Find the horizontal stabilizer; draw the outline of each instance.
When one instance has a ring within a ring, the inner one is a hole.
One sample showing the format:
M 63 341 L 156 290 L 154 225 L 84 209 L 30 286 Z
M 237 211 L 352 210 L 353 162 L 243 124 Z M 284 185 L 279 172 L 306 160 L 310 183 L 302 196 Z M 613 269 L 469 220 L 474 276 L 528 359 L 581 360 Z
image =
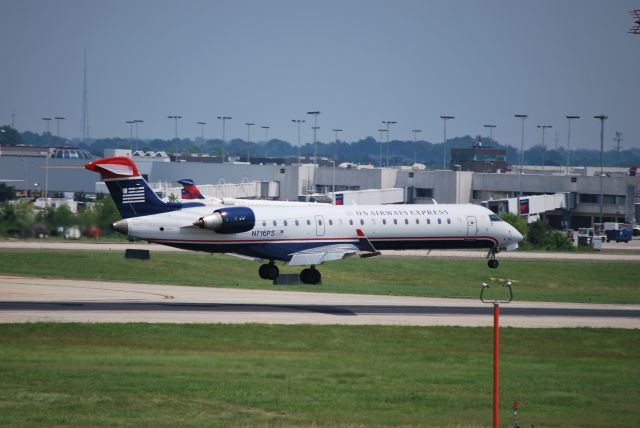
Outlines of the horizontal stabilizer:
M 103 180 L 107 179 L 128 178 L 141 176 L 134 162 L 130 159 L 126 157 L 111 157 L 109 158 L 103 158 L 85 164 L 86 169 L 100 174 Z

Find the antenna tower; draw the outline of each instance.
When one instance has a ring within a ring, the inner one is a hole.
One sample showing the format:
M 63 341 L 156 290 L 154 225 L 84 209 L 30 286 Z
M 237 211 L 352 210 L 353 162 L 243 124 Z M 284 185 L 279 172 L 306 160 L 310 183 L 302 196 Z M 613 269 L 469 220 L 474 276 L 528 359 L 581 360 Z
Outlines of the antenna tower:
M 90 138 L 89 125 L 88 95 L 87 80 L 87 51 L 85 48 L 84 53 L 84 70 L 83 89 L 82 112 L 82 141 L 85 142 Z
M 622 134 L 621 132 L 615 132 L 616 136 L 616 137 L 612 140 L 616 142 L 617 160 L 616 164 L 619 166 L 620 164 L 620 156 L 621 142 L 623 141 Z

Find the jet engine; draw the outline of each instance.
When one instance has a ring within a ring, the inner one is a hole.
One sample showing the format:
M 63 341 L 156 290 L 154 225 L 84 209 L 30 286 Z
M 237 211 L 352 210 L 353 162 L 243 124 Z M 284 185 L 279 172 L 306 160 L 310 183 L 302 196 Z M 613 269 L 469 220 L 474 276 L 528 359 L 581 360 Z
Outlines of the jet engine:
M 245 207 L 230 207 L 216 210 L 210 215 L 202 217 L 192 224 L 201 228 L 212 230 L 221 234 L 228 234 L 246 232 L 252 230 L 255 225 L 255 215 L 252 209 Z

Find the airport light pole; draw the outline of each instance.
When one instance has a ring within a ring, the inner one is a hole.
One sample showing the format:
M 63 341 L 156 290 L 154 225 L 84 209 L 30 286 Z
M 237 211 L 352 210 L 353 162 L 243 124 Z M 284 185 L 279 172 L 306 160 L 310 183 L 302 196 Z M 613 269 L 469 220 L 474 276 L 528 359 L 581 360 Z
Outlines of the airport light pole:
M 417 134 L 422 132 L 422 130 L 418 129 L 417 129 L 412 130 L 412 131 L 414 135 L 414 161 L 413 159 L 414 166 L 417 162 Z
M 133 149 L 133 127 L 135 123 L 134 119 L 129 121 L 124 122 L 129 125 L 130 137 L 130 144 L 132 151 Z
M 568 126 L 567 147 L 567 175 L 569 174 L 570 162 L 570 150 L 571 130 L 571 121 L 575 119 L 580 119 L 580 116 L 566 116 L 566 119 L 568 119 Z
M 271 126 L 261 126 L 262 130 L 263 128 L 265 132 L 265 158 L 269 157 L 268 156 L 268 149 L 269 139 L 268 135 L 270 127 Z
M 51 117 L 44 117 L 40 119 L 44 121 L 45 121 L 46 125 L 46 133 L 49 134 L 50 134 L 50 121 L 54 119 L 50 118 Z
M 389 167 L 389 160 L 390 140 L 390 125 L 398 123 L 395 121 L 382 121 L 382 123 L 386 125 L 386 137 L 387 135 L 386 144 L 386 166 Z
M 517 201 L 518 206 L 517 208 L 519 217 L 522 213 L 521 212 L 520 200 L 522 196 L 522 177 L 523 171 L 524 149 L 524 125 L 525 121 L 529 116 L 525 114 L 516 114 L 513 116 L 521 120 L 521 139 L 520 160 L 520 164 L 519 185 L 519 189 Z
M 226 120 L 231 120 L 232 118 L 233 117 L 225 116 L 217 116 L 217 119 L 222 120 L 222 163 L 226 162 L 225 161 L 225 141 L 226 143 L 225 136 L 225 128 Z
M 300 163 L 301 151 L 301 124 L 306 122 L 305 120 L 299 119 L 293 119 L 290 121 L 297 124 L 297 133 L 298 163 Z
M 135 121 L 134 119 L 135 133 L 135 141 L 136 151 L 138 148 L 138 140 L 139 138 L 138 129 L 139 131 L 138 126 L 139 124 L 144 123 L 144 120 L 142 120 L 136 119 Z
M 247 126 L 247 163 L 250 163 L 250 128 L 256 124 L 254 123 L 250 123 L 248 122 L 244 124 Z
M 447 121 L 451 119 L 455 119 L 455 117 L 453 116 L 440 116 L 441 119 L 443 119 L 444 127 L 443 151 L 443 170 L 446 169 L 446 152 L 447 132 Z
M 58 116 L 53 118 L 56 120 L 56 137 L 58 137 L 59 139 L 60 121 L 65 119 L 65 117 Z
M 382 162 L 383 157 L 383 153 L 382 148 L 384 143 L 383 140 L 383 133 L 388 131 L 385 129 L 378 129 L 379 133 L 380 133 L 379 142 L 379 167 L 382 168 L 383 164 L 383 160 Z
M 494 141 L 493 140 L 493 129 L 497 127 L 497 125 L 489 124 L 484 124 L 483 126 L 484 128 L 488 128 L 489 130 L 490 135 L 489 136 L 490 140 Z
M 594 116 L 595 119 L 599 119 L 601 121 L 600 140 L 600 147 L 601 151 L 600 158 L 600 214 L 600 223 L 604 223 L 603 218 L 603 175 L 604 177 L 603 168 L 603 164 L 604 142 L 603 144 L 604 138 L 604 121 L 609 118 L 603 114 Z
M 44 196 L 45 200 L 45 213 L 47 212 L 48 206 L 47 196 L 48 186 L 48 177 L 49 161 L 48 163 L 49 155 L 49 148 L 47 145 L 47 151 L 45 169 L 45 192 Z M 51 117 L 44 117 L 40 119 L 45 121 L 47 130 L 46 129 L 47 138 L 47 142 L 50 137 L 50 123 L 52 119 Z M 50 144 L 49 142 L 46 144 Z
M 203 122 L 201 121 L 196 123 L 201 126 L 201 140 L 204 141 L 204 128 L 207 123 L 208 122 Z
M 335 138 L 334 156 L 333 165 L 333 170 L 332 189 L 332 193 L 334 193 L 334 199 L 335 197 L 335 186 L 336 170 L 336 166 L 338 151 L 338 133 L 344 131 L 341 129 L 337 129 L 335 128 L 331 130 L 334 132 Z
M 178 119 L 180 119 L 183 117 L 180 115 L 172 115 L 167 117 L 174 120 L 174 138 L 176 141 L 175 151 L 176 155 L 178 152 Z
M 317 125 L 317 118 L 321 111 L 311 111 L 306 114 L 313 115 L 314 119 L 313 134 L 313 166 L 312 181 L 311 186 L 312 192 L 315 192 L 315 176 L 317 165 L 317 131 L 319 128 Z
M 48 188 L 49 166 L 49 160 L 50 152 L 48 146 L 47 149 L 46 153 L 45 174 L 45 192 L 44 196 L 45 204 L 45 213 L 48 213 Z
M 22 162 L 24 162 L 25 178 L 25 197 L 28 198 L 28 190 L 29 186 L 28 181 L 28 167 L 27 162 L 25 158 L 21 158 Z
M 306 113 L 309 115 L 313 115 L 314 119 L 313 134 L 313 142 L 314 146 L 313 155 L 313 164 L 316 165 L 317 163 L 317 131 L 319 128 L 317 124 L 318 115 L 322 114 L 321 113 L 320 111 L 311 111 Z
M 545 154 L 546 150 L 545 141 L 545 130 L 553 127 L 550 125 L 537 125 L 537 129 L 538 128 L 542 130 L 542 171 L 544 174 L 545 164 Z

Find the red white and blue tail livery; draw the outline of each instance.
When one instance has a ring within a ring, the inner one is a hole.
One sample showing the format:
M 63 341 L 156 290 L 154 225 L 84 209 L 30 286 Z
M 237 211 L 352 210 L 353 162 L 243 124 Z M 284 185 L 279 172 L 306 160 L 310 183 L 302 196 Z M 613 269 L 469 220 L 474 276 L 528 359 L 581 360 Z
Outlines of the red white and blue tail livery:
M 123 219 L 169 212 L 191 207 L 204 206 L 204 203 L 171 203 L 163 202 L 152 190 L 140 174 L 135 164 L 131 159 L 124 157 L 110 157 L 96 160 L 86 164 L 85 168 L 100 174 L 108 189 Z

